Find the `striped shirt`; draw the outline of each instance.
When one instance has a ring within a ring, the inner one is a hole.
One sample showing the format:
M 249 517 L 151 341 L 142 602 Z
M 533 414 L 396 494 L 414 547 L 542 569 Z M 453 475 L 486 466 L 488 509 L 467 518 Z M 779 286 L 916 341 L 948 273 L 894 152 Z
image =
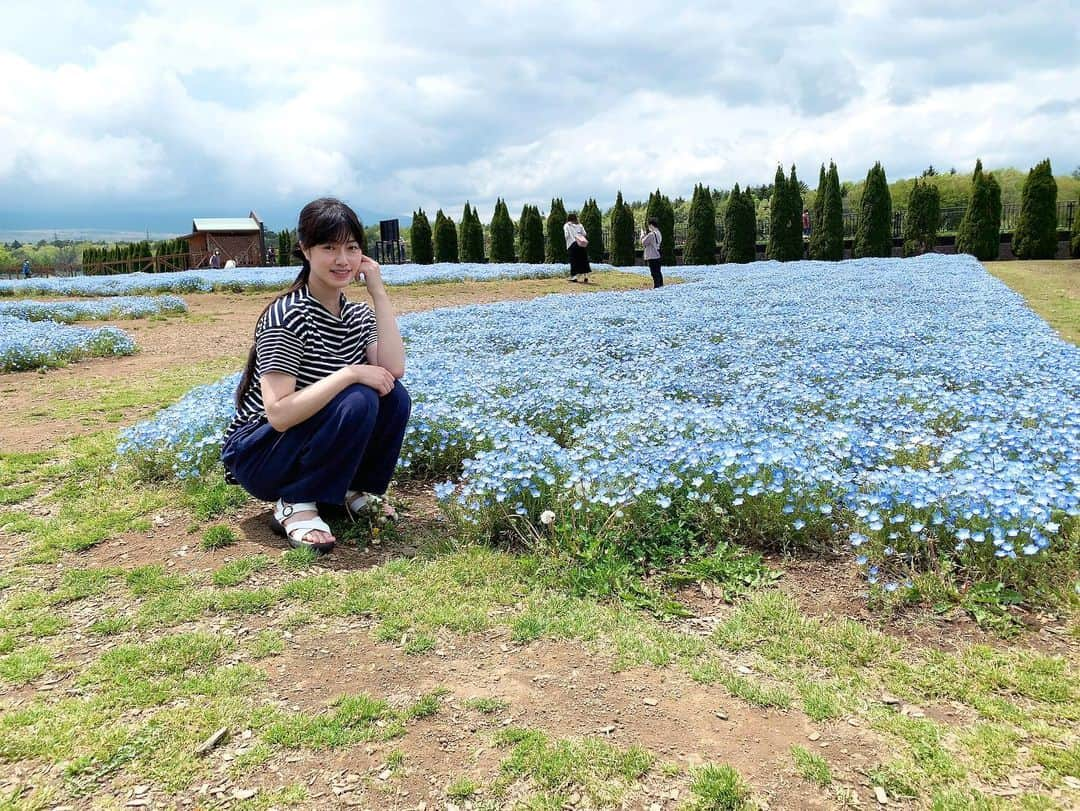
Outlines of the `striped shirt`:
M 310 385 L 349 365 L 366 364 L 368 348 L 377 341 L 376 321 L 373 311 L 366 303 L 350 301 L 341 295 L 341 317 L 334 316 L 313 296 L 306 285 L 298 290 L 276 300 L 258 321 L 255 331 L 256 362 L 254 372 L 236 415 L 225 433 L 224 441 L 242 424 L 267 419 L 260 382 L 262 376 L 272 371 L 295 377 L 297 391 Z

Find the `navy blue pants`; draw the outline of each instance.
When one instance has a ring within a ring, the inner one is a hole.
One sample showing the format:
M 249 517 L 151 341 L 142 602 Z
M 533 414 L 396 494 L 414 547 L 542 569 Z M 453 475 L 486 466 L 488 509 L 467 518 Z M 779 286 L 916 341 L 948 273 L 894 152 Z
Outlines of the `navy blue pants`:
M 343 503 L 347 489 L 380 494 L 385 493 L 397 463 L 411 407 L 410 395 L 398 380 L 392 391 L 381 398 L 373 388 L 359 384 L 351 385 L 339 393 L 321 410 L 300 424 L 281 432 L 264 422 L 241 426 L 230 437 L 222 452 L 222 460 L 226 468 L 243 488 L 257 499 L 269 501 Z

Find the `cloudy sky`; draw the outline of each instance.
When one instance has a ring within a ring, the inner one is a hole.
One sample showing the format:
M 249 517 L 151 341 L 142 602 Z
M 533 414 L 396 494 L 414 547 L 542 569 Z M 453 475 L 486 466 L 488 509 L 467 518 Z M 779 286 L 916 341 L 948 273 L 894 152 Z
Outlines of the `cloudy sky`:
M 1058 174 L 1080 165 L 1080 9 L 1075 0 L 1020 3 L 991 0 L 753 3 L 426 2 L 247 1 L 5 0 L 0 15 L 0 229 L 88 227 L 182 232 L 194 216 L 237 216 L 254 207 L 274 229 L 293 223 L 304 201 L 326 193 L 345 197 L 369 220 L 441 207 L 457 216 L 467 198 L 487 217 L 498 195 L 516 212 L 524 201 L 546 206 L 554 194 L 576 207 L 588 195 L 608 206 L 619 189 L 632 200 L 655 188 L 688 196 L 695 181 L 717 186 L 771 182 L 777 162 L 794 163 L 813 186 L 819 162 L 836 159 L 843 179 L 861 178 L 874 160 L 882 160 L 890 178 L 916 174 L 929 164 L 968 172 L 979 155 L 988 167 L 1028 167 L 1048 156 Z

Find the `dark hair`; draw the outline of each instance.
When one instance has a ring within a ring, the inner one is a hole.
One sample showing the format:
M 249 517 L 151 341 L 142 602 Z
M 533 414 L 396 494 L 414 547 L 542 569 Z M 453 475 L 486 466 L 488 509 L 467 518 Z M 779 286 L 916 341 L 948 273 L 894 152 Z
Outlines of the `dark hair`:
M 569 212 L 566 216 L 568 222 L 578 223 L 578 216 L 576 212 Z
M 659 228 L 659 223 L 658 218 L 654 216 L 648 219 L 648 225 L 653 226 Z
M 328 243 L 339 243 L 354 239 L 361 244 L 361 251 L 366 247 L 363 226 L 356 213 L 345 203 L 337 199 L 327 197 L 310 201 L 300 212 L 297 229 L 298 243 L 292 255 L 302 261 L 301 270 L 290 286 L 266 306 L 256 323 L 256 327 L 268 310 L 279 300 L 295 292 L 307 284 L 310 274 L 311 266 L 301 249 Z M 249 352 L 248 359 L 235 393 L 235 399 L 238 409 L 242 404 L 243 398 L 253 381 L 256 362 L 256 347 L 253 343 Z

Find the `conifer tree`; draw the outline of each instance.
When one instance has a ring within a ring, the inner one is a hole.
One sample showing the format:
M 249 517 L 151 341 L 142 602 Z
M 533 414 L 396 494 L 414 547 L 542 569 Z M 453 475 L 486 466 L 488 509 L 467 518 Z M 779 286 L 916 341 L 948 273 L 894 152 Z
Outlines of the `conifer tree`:
M 839 261 L 843 259 L 844 249 L 844 233 L 842 196 L 837 168 L 834 162 L 830 161 L 830 165 L 827 175 L 826 195 L 823 204 L 823 220 L 821 228 L 822 232 L 820 245 L 821 251 L 821 259 L 828 261 Z
M 868 257 L 890 257 L 892 249 L 892 211 L 891 198 L 885 172 L 879 161 L 868 172 L 860 203 L 860 213 L 857 227 L 853 253 L 855 258 Z
M 1030 172 L 1023 186 L 1020 213 L 1012 243 L 1013 252 L 1019 259 L 1053 259 L 1057 251 L 1057 185 L 1052 173 L 1050 161 L 1046 159 L 1035 166 Z
M 1072 257 L 1080 258 L 1080 200 L 1074 210 L 1070 246 L 1071 250 L 1070 252 Z
M 684 263 L 690 265 L 711 265 L 716 263 L 716 233 L 715 210 L 711 190 L 703 184 L 696 184 L 689 211 L 686 243 L 684 247 Z
M 796 173 L 796 167 L 792 163 L 790 175 L 787 184 L 787 208 L 788 214 L 786 240 L 786 251 L 791 260 L 800 260 L 804 258 L 806 247 L 803 240 L 802 220 L 803 202 L 801 186 Z
M 754 201 L 749 192 L 742 193 L 737 182 L 727 202 L 724 217 L 725 228 L 724 247 L 725 261 L 731 263 L 746 263 L 756 260 L 756 211 Z
M 437 262 L 459 263 L 459 251 L 457 230 L 454 221 L 450 218 L 444 215 L 440 208 L 437 213 L 434 232 L 435 258 Z
M 602 215 L 598 205 L 595 199 L 590 199 L 585 202 L 579 215 L 579 222 L 585 229 L 588 241 L 587 253 L 591 262 L 603 262 L 605 247 L 603 234 Z
M 514 226 L 505 203 L 500 197 L 497 201 L 490 225 L 491 242 L 490 255 L 492 262 L 515 262 L 514 247 Z
M 989 188 L 985 181 L 981 159 L 977 159 L 972 178 L 971 193 L 960 222 L 956 240 L 956 252 L 970 254 L 980 259 L 986 258 L 981 255 L 983 251 L 983 237 L 987 229 L 985 219 L 989 211 Z
M 410 248 L 412 261 L 417 264 L 432 264 L 434 260 L 434 252 L 432 230 L 428 219 L 423 210 L 414 211 L 410 234 Z
M 475 207 L 468 213 L 468 217 L 463 215 L 463 230 L 468 221 L 467 236 L 463 233 L 460 240 L 463 248 L 467 246 L 469 259 L 466 261 L 477 262 L 485 261 L 484 246 L 484 229 L 478 211 Z
M 988 189 L 988 206 L 989 210 L 981 240 L 984 258 L 988 260 L 1000 258 L 1001 217 L 1002 213 L 1001 187 L 993 173 L 986 174 L 986 181 Z
M 467 200 L 463 210 L 461 222 L 458 228 L 459 256 L 462 262 L 472 262 L 476 261 L 471 251 L 473 244 L 471 233 L 473 228 L 472 216 L 470 203 Z
M 542 218 L 538 208 L 525 203 L 518 224 L 519 261 L 526 263 L 542 263 L 544 259 L 544 239 Z
M 790 261 L 787 254 L 785 237 L 787 232 L 786 223 L 788 216 L 788 210 L 787 181 L 783 171 L 782 166 L 778 165 L 774 178 L 774 184 L 769 203 L 769 235 L 767 243 L 767 258 L 779 261 Z
M 932 251 L 936 244 L 938 230 L 940 223 L 940 193 L 937 187 L 927 180 L 916 179 L 910 194 L 908 206 L 904 221 L 903 256 L 912 256 Z
M 549 263 L 563 264 L 569 262 L 563 229 L 566 222 L 566 210 L 562 198 L 552 198 L 551 207 L 546 222 L 546 235 L 545 260 Z M 539 216 L 539 208 L 536 212 Z
M 819 175 L 819 182 L 815 196 L 811 220 L 811 229 L 809 241 L 809 255 L 811 259 L 820 260 L 824 258 L 822 248 L 823 236 L 824 207 L 828 177 L 824 164 L 821 164 Z
M 632 209 L 624 201 L 620 190 L 610 217 L 611 231 L 610 261 L 613 266 L 633 266 L 635 261 L 634 252 L 635 229 Z
M 645 214 L 645 225 L 654 216 L 658 221 L 658 226 L 661 234 L 660 257 L 662 266 L 675 266 L 674 241 L 674 209 L 670 199 L 658 190 L 650 194 Z

